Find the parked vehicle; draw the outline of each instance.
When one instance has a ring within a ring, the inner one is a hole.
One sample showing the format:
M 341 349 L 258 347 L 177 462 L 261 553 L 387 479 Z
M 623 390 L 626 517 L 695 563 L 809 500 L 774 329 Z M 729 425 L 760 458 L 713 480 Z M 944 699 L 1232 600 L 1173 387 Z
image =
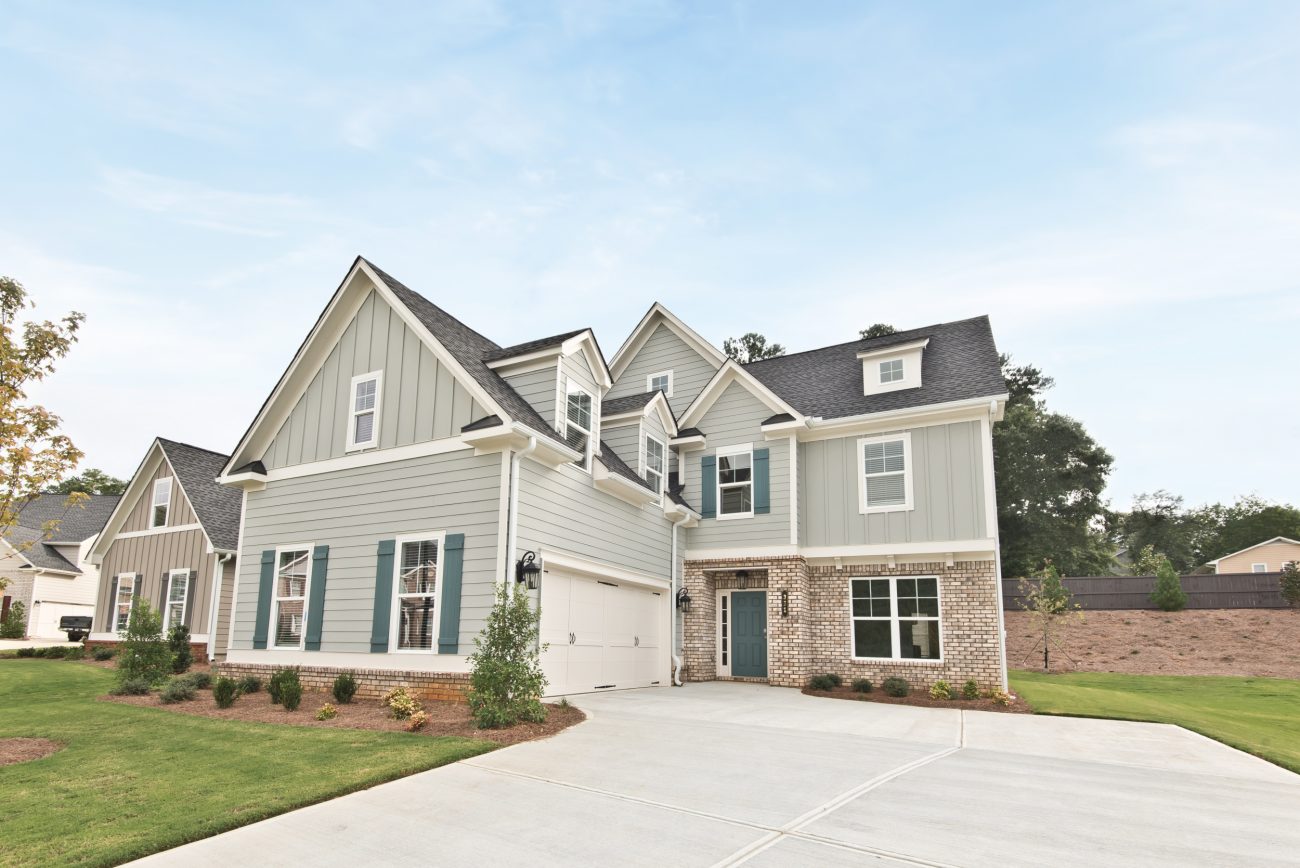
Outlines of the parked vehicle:
M 81 642 L 89 635 L 93 618 L 88 615 L 66 615 L 60 618 L 59 627 L 60 631 L 66 632 L 69 642 Z

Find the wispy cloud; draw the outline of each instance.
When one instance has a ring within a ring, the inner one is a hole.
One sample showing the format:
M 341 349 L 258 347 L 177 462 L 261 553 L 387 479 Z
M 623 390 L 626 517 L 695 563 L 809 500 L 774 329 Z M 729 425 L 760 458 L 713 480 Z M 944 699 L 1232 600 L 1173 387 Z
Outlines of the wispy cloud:
M 231 233 L 267 238 L 284 235 L 290 228 L 297 229 L 303 222 L 312 220 L 313 204 L 307 199 L 293 195 L 252 193 L 212 188 L 190 181 L 162 176 L 132 169 L 108 168 L 102 171 L 101 191 L 123 205 L 163 215 L 187 225 Z

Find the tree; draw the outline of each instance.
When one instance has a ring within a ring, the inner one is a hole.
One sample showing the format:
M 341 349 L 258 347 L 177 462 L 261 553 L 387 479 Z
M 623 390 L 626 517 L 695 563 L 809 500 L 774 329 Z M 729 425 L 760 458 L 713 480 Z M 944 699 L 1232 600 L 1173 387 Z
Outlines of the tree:
M 468 658 L 472 668 L 467 701 L 478 728 L 499 728 L 513 725 L 520 721 L 543 722 L 547 712 L 540 701 L 546 682 L 541 666 L 539 644 L 540 610 L 533 610 L 526 593 L 512 593 L 508 584 L 498 590 L 495 603 L 480 634 L 475 639 L 475 650 Z
M 74 468 L 82 455 L 67 436 L 59 432 L 60 419 L 44 407 L 27 402 L 27 389 L 33 383 L 44 379 L 55 370 L 55 363 L 69 352 L 84 318 L 83 314 L 71 311 L 58 322 L 36 321 L 17 322 L 21 312 L 32 306 L 22 285 L 11 277 L 0 277 L 0 465 L 4 472 L 0 480 L 0 536 L 7 536 L 16 523 L 19 511 L 35 496 L 48 488 Z M 7 586 L 8 581 L 0 578 L 0 590 Z M 46 533 L 52 533 L 55 527 L 46 527 Z
M 118 657 L 117 670 L 119 682 L 123 684 L 129 680 L 142 679 L 151 684 L 156 684 L 162 681 L 171 673 L 172 657 L 167 643 L 162 636 L 162 613 L 151 606 L 147 600 L 140 598 L 135 601 L 130 614 L 126 630 L 122 634 L 121 652 Z
M 1283 565 L 1279 579 L 1281 593 L 1288 605 L 1294 608 L 1300 608 L 1300 561 L 1292 561 Z
M 897 329 L 890 324 L 882 323 L 876 323 L 865 329 L 860 331 L 860 335 L 861 339 L 868 339 L 886 336 L 897 333 Z
M 1199 564 L 1236 552 L 1277 536 L 1300 539 L 1300 509 L 1290 505 L 1270 503 L 1254 496 L 1241 497 L 1231 506 L 1216 504 L 1196 511 L 1197 520 L 1203 529 L 1198 551 Z
M 1154 576 L 1158 574 L 1162 566 L 1168 560 L 1163 554 L 1156 552 L 1152 545 L 1147 545 L 1139 553 L 1133 564 L 1133 576 Z
M 1061 627 L 1067 618 L 1076 617 L 1082 618 L 1081 607 L 1073 601 L 1072 594 L 1062 581 L 1058 570 L 1049 560 L 1033 579 L 1020 579 L 1021 608 L 1027 612 L 1040 638 L 1030 652 L 1031 654 L 1041 643 L 1043 654 L 1043 672 L 1049 671 L 1049 661 L 1050 647 L 1054 645 L 1065 654 L 1057 638 Z
M 738 339 L 728 338 L 724 340 L 723 348 L 726 355 L 742 364 L 785 355 L 785 349 L 782 345 L 774 343 L 769 345 L 765 336 L 754 332 L 748 332 Z
M 83 493 L 89 495 L 120 495 L 124 493 L 128 482 L 109 475 L 103 471 L 96 468 L 89 468 L 80 474 L 68 477 L 63 480 L 53 489 L 53 493 L 66 495 L 76 493 Z
M 23 639 L 27 629 L 25 606 L 22 601 L 16 601 L 11 606 L 4 618 L 0 623 L 0 639 Z
M 1161 609 L 1168 612 L 1174 612 L 1182 610 L 1186 606 L 1188 598 L 1181 586 L 1180 578 L 1174 566 L 1168 559 L 1164 558 L 1158 568 L 1156 586 L 1149 598 Z
M 1200 563 L 1198 549 L 1204 529 L 1203 521 L 1198 514 L 1186 512 L 1183 507 L 1183 498 L 1159 489 L 1155 493 L 1138 495 L 1130 512 L 1118 519 L 1119 534 L 1131 552 L 1151 548 L 1163 554 L 1178 571 L 1187 571 Z M 1134 575 L 1154 575 L 1134 569 Z

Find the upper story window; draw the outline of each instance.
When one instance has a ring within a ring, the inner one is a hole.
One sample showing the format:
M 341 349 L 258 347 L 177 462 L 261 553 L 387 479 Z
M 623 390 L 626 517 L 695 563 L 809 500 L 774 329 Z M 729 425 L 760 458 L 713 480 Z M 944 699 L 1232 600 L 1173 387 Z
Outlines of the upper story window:
M 566 406 L 564 436 L 566 443 L 582 455 L 574 464 L 589 471 L 592 448 L 593 418 L 593 404 L 591 396 L 572 381 L 569 380 L 566 391 Z
M 150 528 L 162 527 L 166 525 L 169 516 L 172 481 L 170 477 L 155 480 L 153 488 Z
M 664 487 L 664 482 L 666 471 L 666 448 L 664 443 L 651 436 L 647 435 L 645 439 L 644 464 L 644 477 L 648 483 L 657 494 L 662 494 Z
M 375 372 L 357 376 L 352 379 L 351 393 L 352 397 L 347 446 L 348 451 L 368 448 L 376 445 L 378 440 L 380 404 L 380 395 L 382 372 Z
M 402 539 L 398 541 L 398 557 L 395 566 L 397 579 L 394 583 L 396 628 L 394 632 L 393 651 L 429 651 L 435 649 L 438 613 L 439 553 L 442 535 L 433 535 L 427 537 Z
M 859 497 L 860 513 L 911 509 L 913 505 L 913 490 L 909 432 L 861 439 L 858 441 L 859 457 Z
M 647 378 L 647 392 L 662 391 L 666 397 L 673 397 L 673 371 L 669 370 L 658 373 L 650 374 Z
M 904 364 L 902 359 L 894 359 L 890 360 L 879 362 L 879 371 L 881 384 L 885 384 L 902 381 L 904 377 Z
M 310 547 L 279 551 L 275 586 L 273 622 L 275 628 L 274 647 L 297 649 L 302 647 L 308 577 L 311 558 Z
M 717 456 L 717 515 L 719 519 L 748 517 L 753 515 L 753 471 L 752 447 L 748 444 L 719 450 Z

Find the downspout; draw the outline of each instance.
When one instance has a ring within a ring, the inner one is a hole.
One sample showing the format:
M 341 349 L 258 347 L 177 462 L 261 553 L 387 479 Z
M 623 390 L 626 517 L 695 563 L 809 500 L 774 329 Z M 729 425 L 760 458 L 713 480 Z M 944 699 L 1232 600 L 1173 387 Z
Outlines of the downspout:
M 676 602 L 679 585 L 676 566 L 677 544 L 677 530 L 690 519 L 689 514 L 674 522 L 671 527 L 670 594 L 672 601 L 672 611 L 670 619 L 670 650 L 673 667 L 672 682 L 674 686 L 683 686 L 681 679 L 682 660 L 677 650 L 676 624 L 677 618 L 677 606 Z
M 1002 566 L 1000 551 L 1000 530 L 996 508 L 996 470 L 994 466 L 994 478 L 988 480 L 987 484 L 994 486 L 994 520 L 995 536 L 994 541 L 996 596 L 1000 638 L 1001 678 L 1001 686 L 1004 691 L 1010 692 L 1007 662 L 1005 615 L 1004 611 Z M 990 453 L 990 466 L 994 461 L 992 439 L 994 420 L 998 404 L 994 399 L 989 406 L 989 425 L 990 441 L 987 447 Z
M 531 455 L 536 451 L 538 443 L 535 436 L 530 436 L 528 444 L 524 449 L 512 454 L 510 468 L 508 515 L 507 520 L 506 561 L 505 574 L 502 578 L 507 596 L 512 592 L 511 575 L 514 563 L 514 553 L 517 547 L 519 468 L 522 459 Z
M 234 553 L 227 553 L 216 557 L 213 589 L 209 617 L 209 625 L 207 647 L 207 657 L 210 664 L 214 659 L 216 638 L 219 621 L 219 610 L 224 571 L 224 564 L 234 557 Z

